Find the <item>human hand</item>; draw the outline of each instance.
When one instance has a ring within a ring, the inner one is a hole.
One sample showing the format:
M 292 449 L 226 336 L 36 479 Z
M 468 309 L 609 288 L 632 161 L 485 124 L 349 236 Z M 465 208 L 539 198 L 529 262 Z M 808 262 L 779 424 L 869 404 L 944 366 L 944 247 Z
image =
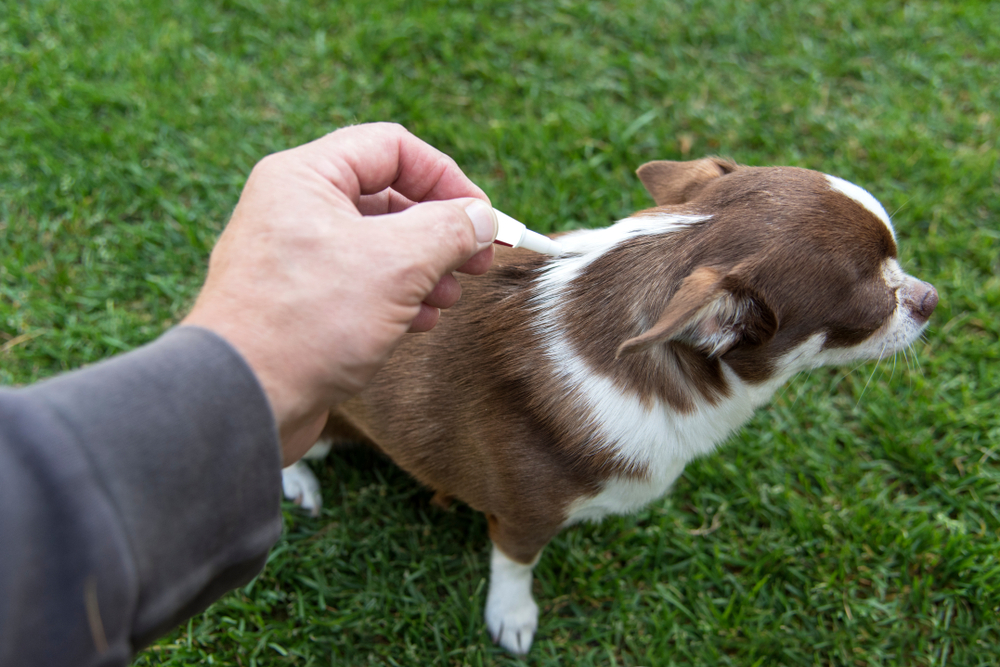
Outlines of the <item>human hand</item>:
M 464 175 L 454 161 L 397 125 L 381 123 L 344 128 L 305 145 L 265 157 L 253 168 L 230 221 L 212 251 L 207 278 L 192 310 L 181 324 L 203 326 L 223 336 L 243 355 L 257 375 L 267 395 L 279 427 L 285 466 L 300 458 L 316 440 L 326 420 L 329 408 L 361 390 L 388 358 L 406 331 L 428 331 L 437 321 L 440 310 L 456 303 L 461 289 L 451 272 L 484 273 L 492 263 L 495 222 L 487 196 Z

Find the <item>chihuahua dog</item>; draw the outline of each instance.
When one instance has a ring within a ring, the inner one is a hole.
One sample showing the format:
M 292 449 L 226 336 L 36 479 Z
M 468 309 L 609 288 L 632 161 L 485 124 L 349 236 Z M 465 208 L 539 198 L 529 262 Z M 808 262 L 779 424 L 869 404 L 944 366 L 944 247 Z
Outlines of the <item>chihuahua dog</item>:
M 485 514 L 493 547 L 485 619 L 494 641 L 515 654 L 527 653 L 537 628 L 538 608 L 531 594 L 532 570 L 546 544 L 567 525 L 635 511 L 666 493 L 689 460 L 711 452 L 793 375 L 822 365 L 883 358 L 907 347 L 919 337 L 939 298 L 933 286 L 905 274 L 898 263 L 896 235 L 884 208 L 866 190 L 838 178 L 799 168 L 753 168 L 713 157 L 689 162 L 656 161 L 643 165 L 637 174 L 657 204 L 607 228 L 569 232 L 558 239 L 565 251 L 554 259 L 521 250 L 498 250 L 494 267 L 485 276 L 462 276 L 463 297 L 430 333 L 409 335 L 364 393 L 335 409 L 323 436 L 372 443 L 444 501 L 455 497 Z M 315 511 L 321 498 L 314 476 L 300 463 L 285 471 L 285 493 Z

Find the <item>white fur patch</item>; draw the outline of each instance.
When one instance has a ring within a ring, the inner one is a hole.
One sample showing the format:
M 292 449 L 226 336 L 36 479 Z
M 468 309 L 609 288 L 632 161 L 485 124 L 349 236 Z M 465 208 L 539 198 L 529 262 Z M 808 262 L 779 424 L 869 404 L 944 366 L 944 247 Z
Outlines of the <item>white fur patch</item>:
M 548 262 L 540 279 L 534 305 L 539 307 L 545 312 L 558 302 L 566 287 L 592 262 L 616 246 L 635 236 L 663 234 L 708 220 L 712 216 L 698 215 L 656 214 L 624 219 L 607 228 L 575 231 L 558 238 L 564 254 Z
M 897 260 L 893 258 L 888 258 L 883 267 L 883 277 L 887 286 L 891 289 L 897 289 L 902 286 L 905 281 L 908 277 L 906 273 L 901 268 Z
M 511 560 L 494 545 L 492 549 L 490 581 L 485 613 L 486 624 L 493 640 L 505 649 L 515 654 L 522 655 L 528 651 L 532 643 L 538 620 L 538 607 L 533 598 L 531 592 L 533 563 L 526 565 Z
M 895 241 L 896 238 L 895 232 L 888 215 L 884 208 L 878 201 L 878 200 L 867 191 L 859 186 L 837 177 L 826 174 L 824 174 L 831 188 L 843 194 L 856 202 L 872 213 L 884 223 Z
M 319 480 L 304 461 L 307 460 L 318 460 L 327 456 L 332 446 L 332 441 L 328 439 L 319 439 L 307 452 L 301 460 L 282 470 L 282 482 L 283 494 L 285 498 L 294 502 L 309 512 L 311 516 L 318 516 L 322 506 L 322 498 Z
M 822 347 L 825 336 L 818 334 L 790 352 L 779 361 L 777 374 L 770 381 L 755 385 L 743 383 L 727 365 L 721 366 L 732 395 L 715 405 L 701 402 L 691 414 L 679 414 L 662 401 L 657 401 L 647 410 L 638 397 L 625 394 L 608 380 L 585 368 L 582 361 L 576 360 L 579 365 L 571 381 L 593 415 L 591 427 L 611 442 L 621 461 L 646 467 L 649 473 L 645 479 L 610 479 L 597 495 L 576 500 L 569 508 L 565 525 L 586 521 L 597 521 L 610 514 L 626 514 L 636 511 L 666 493 L 688 462 L 697 456 L 708 454 L 750 418 L 756 408 L 768 401 L 775 391 L 792 375 L 812 366 L 812 359 Z
M 319 481 L 304 461 L 299 461 L 282 470 L 282 487 L 285 498 L 294 502 L 309 512 L 313 516 L 318 516 L 322 505 L 322 498 Z

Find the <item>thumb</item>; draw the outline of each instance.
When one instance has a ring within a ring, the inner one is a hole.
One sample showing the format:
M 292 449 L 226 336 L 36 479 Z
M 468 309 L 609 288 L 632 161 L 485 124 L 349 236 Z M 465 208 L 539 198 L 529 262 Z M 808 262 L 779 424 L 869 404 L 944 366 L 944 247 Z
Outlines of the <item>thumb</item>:
M 491 206 L 480 199 L 467 198 L 442 201 L 434 201 L 415 204 L 404 211 L 379 217 L 386 225 L 385 231 L 389 232 L 397 242 L 402 242 L 414 264 L 423 267 L 439 277 L 460 267 L 478 252 L 489 247 L 497 234 L 497 222 Z

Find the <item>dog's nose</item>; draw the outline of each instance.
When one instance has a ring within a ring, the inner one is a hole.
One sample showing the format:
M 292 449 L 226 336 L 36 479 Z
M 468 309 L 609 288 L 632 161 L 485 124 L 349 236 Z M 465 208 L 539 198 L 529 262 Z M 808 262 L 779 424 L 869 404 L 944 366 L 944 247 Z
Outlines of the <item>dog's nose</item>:
M 913 287 L 904 294 L 904 303 L 908 307 L 914 318 L 921 324 L 927 321 L 933 312 L 938 302 L 939 298 L 937 291 L 931 284 L 921 281 L 915 281 Z

